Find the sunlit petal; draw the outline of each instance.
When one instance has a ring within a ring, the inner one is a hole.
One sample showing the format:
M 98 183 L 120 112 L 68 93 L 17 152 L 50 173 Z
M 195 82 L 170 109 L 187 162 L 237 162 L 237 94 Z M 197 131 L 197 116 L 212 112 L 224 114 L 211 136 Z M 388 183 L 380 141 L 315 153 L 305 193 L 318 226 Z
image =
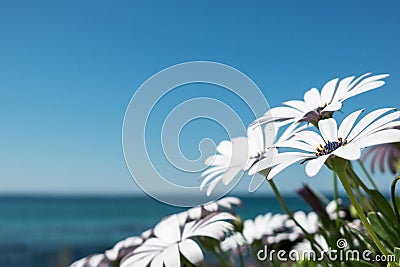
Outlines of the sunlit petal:
M 311 177 L 315 176 L 320 170 L 324 164 L 327 159 L 330 155 L 324 155 L 317 158 L 310 160 L 306 165 L 306 169 L 305 167 L 306 173 L 307 175 Z
M 201 263 L 204 259 L 203 253 L 202 252 L 198 244 L 194 241 L 190 239 L 187 239 L 179 243 L 179 249 L 183 256 L 191 263 L 195 265 L 197 265 Z
M 332 141 L 337 139 L 337 124 L 335 119 L 331 118 L 330 119 L 320 120 L 318 124 L 321 134 L 325 141 Z
M 338 137 L 340 137 L 346 139 L 354 124 L 357 119 L 363 110 L 359 110 L 352 113 L 345 118 L 340 125 L 338 131 Z
M 334 94 L 339 79 L 337 78 L 330 81 L 325 84 L 321 91 L 321 103 L 322 105 L 330 103 Z
M 358 145 L 356 145 L 355 143 L 351 143 L 347 145 L 339 148 L 331 153 L 339 157 L 349 160 L 356 160 L 360 158 L 361 154 L 361 150 Z
M 319 107 L 321 102 L 321 98 L 318 89 L 314 88 L 312 88 L 304 94 L 304 100 L 307 105 L 310 109 L 314 109 Z
M 388 130 L 384 130 L 370 135 L 359 139 L 355 142 L 360 148 L 362 148 L 376 145 L 381 144 L 389 143 L 400 142 L 400 130 L 396 129 L 390 129 Z

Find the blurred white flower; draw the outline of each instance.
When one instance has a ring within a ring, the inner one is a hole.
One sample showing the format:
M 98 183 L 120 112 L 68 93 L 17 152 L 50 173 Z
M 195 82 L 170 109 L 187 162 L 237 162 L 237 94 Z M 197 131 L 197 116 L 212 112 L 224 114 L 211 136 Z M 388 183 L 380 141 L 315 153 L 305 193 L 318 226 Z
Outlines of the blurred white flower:
M 338 78 L 331 80 L 324 85 L 320 93 L 317 88 L 312 88 L 304 94 L 304 101 L 300 100 L 293 100 L 284 102 L 285 106 L 272 108 L 262 117 L 256 122 L 266 123 L 271 121 L 275 121 L 284 124 L 295 122 L 295 123 L 303 121 L 312 122 L 316 122 L 320 120 L 331 116 L 334 111 L 340 110 L 344 101 L 352 97 L 382 86 L 386 83 L 381 79 L 388 78 L 388 74 L 369 76 L 372 73 L 367 73 L 355 79 L 355 76 L 347 77 L 339 81 Z
M 109 261 L 107 259 L 104 254 L 94 254 L 89 256 L 88 256 L 77 261 L 76 261 L 69 266 L 71 267 L 110 267 L 111 265 Z
M 220 248 L 225 252 L 231 250 L 235 250 L 242 246 L 246 244 L 246 241 L 242 234 L 240 233 L 235 232 L 234 234 L 225 238 L 220 244 Z
M 331 220 L 335 220 L 337 217 L 342 218 L 343 218 L 346 216 L 346 212 L 342 210 L 339 209 L 337 214 L 336 209 L 341 207 L 339 206 L 342 204 L 342 200 L 341 199 L 337 199 L 337 203 L 335 200 L 330 201 L 326 207 L 326 211 Z
M 400 125 L 400 112 L 398 111 L 387 114 L 389 112 L 395 110 L 392 108 L 382 108 L 365 115 L 356 125 L 355 122 L 363 110 L 359 110 L 346 117 L 342 122 L 338 129 L 336 120 L 332 118 L 318 121 L 320 134 L 313 131 L 306 130 L 295 133 L 292 139 L 276 143 L 276 147 L 283 147 L 306 151 L 304 152 L 284 152 L 279 154 L 275 157 L 271 171 L 269 172 L 268 179 L 272 179 L 273 177 L 284 169 L 298 161 L 308 161 L 305 168 L 307 175 L 311 177 L 316 175 L 329 157 L 335 156 L 349 160 L 355 160 L 360 158 L 362 148 L 387 143 L 400 142 L 400 130 L 392 128 Z
M 293 213 L 294 220 L 295 219 L 309 234 L 313 234 L 317 232 L 320 224 L 319 221 L 318 215 L 314 212 L 310 212 L 307 214 L 303 211 L 297 211 Z M 292 241 L 296 240 L 298 238 L 303 235 L 303 231 L 296 224 L 293 220 L 289 219 L 285 221 L 285 226 L 293 229 L 293 233 L 288 240 Z
M 147 230 L 146 230 L 142 233 L 140 237 L 144 240 L 145 240 L 152 236 L 153 234 L 153 230 L 152 228 Z
M 153 266 L 177 267 L 181 266 L 181 256 L 185 257 L 191 264 L 198 265 L 203 261 L 203 254 L 201 248 L 192 238 L 204 236 L 219 240 L 223 238 L 225 233 L 233 229 L 233 225 L 225 220 L 235 220 L 235 217 L 228 213 L 223 212 L 221 213 L 213 213 L 201 220 L 189 222 L 180 228 L 178 216 L 173 215 L 160 222 L 154 229 L 154 237 L 148 239 L 139 247 L 122 259 L 121 263 L 121 267 L 146 266 L 150 265 Z
M 143 239 L 139 237 L 129 237 L 115 244 L 113 248 L 106 251 L 105 254 L 106 258 L 110 261 L 114 262 L 120 260 L 126 255 L 133 251 L 136 248 L 143 243 Z
M 242 137 L 234 138 L 230 141 L 222 141 L 217 147 L 218 154 L 210 157 L 206 160 L 205 164 L 211 167 L 204 171 L 200 177 L 203 179 L 200 186 L 201 191 L 208 185 L 207 194 L 209 196 L 219 181 L 226 185 L 230 183 L 240 172 L 248 170 L 252 174 L 265 170 L 267 166 L 271 164 L 277 151 L 274 147 L 277 132 L 274 123 L 269 123 L 264 128 L 260 126 L 249 127 L 247 131 L 247 137 Z M 291 125 L 284 131 L 277 141 L 281 142 L 293 136 L 294 133 L 304 129 L 306 126 Z M 253 191 L 258 188 L 266 175 L 264 172 L 262 180 L 258 181 L 253 180 L 250 185 L 249 191 Z
M 353 229 L 360 231 L 363 231 L 365 228 L 361 220 L 360 219 L 356 219 L 352 221 L 347 223 L 347 227 L 348 226 Z
M 271 212 L 266 214 L 257 216 L 254 220 L 249 219 L 244 221 L 243 230 L 243 235 L 248 244 L 252 244 L 256 240 L 260 240 L 265 237 L 272 236 L 276 235 L 276 232 L 282 229 L 284 225 L 285 220 L 287 220 L 288 216 L 284 214 L 277 214 L 273 215 Z M 271 242 L 276 239 L 270 239 Z
M 295 245 L 293 248 L 295 250 L 301 255 L 303 255 L 313 250 L 311 244 L 309 240 L 305 239 L 304 240 Z M 319 252 L 326 252 L 330 251 L 331 248 L 329 246 L 326 240 L 322 235 L 316 234 L 314 237 L 315 242 L 320 246 L 319 250 L 321 251 Z
M 204 205 L 193 207 L 185 211 L 181 212 L 177 214 L 179 221 L 180 225 L 182 226 L 187 222 L 203 218 L 211 213 L 216 212 L 220 212 L 225 211 L 232 212 L 232 208 L 235 206 L 240 206 L 242 203 L 240 199 L 236 197 L 225 197 L 221 199 Z
M 229 210 L 227 211 L 232 210 L 233 207 L 242 205 L 242 201 L 237 197 L 225 197 L 221 199 L 211 203 L 204 205 L 204 209 L 210 212 L 214 212 L 221 211 L 222 209 Z

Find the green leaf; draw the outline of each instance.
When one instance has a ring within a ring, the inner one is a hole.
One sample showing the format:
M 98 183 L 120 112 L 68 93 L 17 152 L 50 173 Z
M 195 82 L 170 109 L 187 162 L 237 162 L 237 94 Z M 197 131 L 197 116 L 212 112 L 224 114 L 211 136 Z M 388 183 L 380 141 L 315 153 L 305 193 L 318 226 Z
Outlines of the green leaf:
M 396 235 L 392 230 L 393 227 L 386 224 L 385 223 L 381 217 L 376 213 L 378 212 L 369 212 L 367 216 L 368 220 L 369 220 L 371 225 L 374 230 L 385 242 L 390 247 L 395 247 L 398 242 Z
M 379 212 L 380 211 L 388 220 L 392 222 L 396 225 L 396 229 L 398 230 L 397 219 L 395 215 L 392 207 L 386 199 L 379 191 L 375 190 L 369 190 L 369 195 L 370 195 L 373 202 L 373 203 Z
M 342 261 L 341 266 L 346 267 L 352 266 L 357 267 L 361 266 L 362 267 L 376 267 L 376 265 L 372 264 L 372 263 L 361 260 L 357 260 L 359 261 L 349 261 L 343 262 Z
M 400 262 L 400 249 L 399 247 L 395 247 L 394 250 L 394 255 L 396 259 L 396 263 L 399 264 Z

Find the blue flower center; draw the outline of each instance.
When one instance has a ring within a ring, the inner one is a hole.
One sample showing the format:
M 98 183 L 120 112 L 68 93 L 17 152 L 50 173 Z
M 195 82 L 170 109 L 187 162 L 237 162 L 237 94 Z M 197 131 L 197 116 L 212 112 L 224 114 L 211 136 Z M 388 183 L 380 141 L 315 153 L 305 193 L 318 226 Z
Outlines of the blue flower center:
M 340 137 L 339 137 L 337 141 L 332 141 L 332 142 L 328 140 L 325 144 L 326 145 L 319 144 L 321 145 L 316 148 L 317 153 L 316 151 L 315 156 L 319 157 L 320 156 L 327 155 L 331 153 L 340 147 L 344 146 L 347 144 L 347 140 Z

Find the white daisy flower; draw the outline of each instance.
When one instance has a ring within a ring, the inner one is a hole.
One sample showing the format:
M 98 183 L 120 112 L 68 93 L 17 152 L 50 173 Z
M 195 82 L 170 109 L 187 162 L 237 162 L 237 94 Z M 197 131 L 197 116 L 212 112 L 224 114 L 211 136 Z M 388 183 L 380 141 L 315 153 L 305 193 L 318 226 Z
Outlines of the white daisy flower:
M 400 142 L 400 130 L 392 128 L 400 125 L 399 119 L 400 115 L 399 111 L 388 113 L 394 108 L 384 108 L 373 111 L 362 118 L 356 125 L 355 122 L 363 110 L 359 110 L 354 112 L 345 118 L 338 128 L 336 120 L 332 118 L 318 121 L 318 126 L 320 133 L 307 130 L 295 133 L 293 139 L 277 143 L 276 146 L 296 149 L 306 151 L 304 152 L 284 152 L 279 154 L 275 157 L 271 171 L 269 172 L 268 179 L 272 179 L 273 177 L 284 169 L 298 161 L 308 161 L 305 168 L 307 175 L 311 177 L 316 175 L 328 159 L 334 156 L 349 160 L 355 160 L 360 158 L 362 148 L 387 143 Z
M 152 229 L 148 229 L 143 232 L 142 233 L 140 236 L 143 240 L 146 240 L 152 236 L 153 236 L 153 229 L 151 228 Z
M 235 217 L 228 213 L 223 212 L 221 213 L 214 213 L 200 220 L 189 222 L 180 228 L 178 216 L 173 215 L 160 222 L 154 229 L 154 237 L 148 239 L 139 247 L 130 254 L 123 258 L 120 267 L 143 266 L 147 266 L 150 264 L 155 267 L 159 266 L 174 267 L 181 267 L 181 256 L 185 257 L 191 264 L 198 265 L 203 261 L 203 254 L 201 248 L 192 238 L 204 236 L 219 240 L 224 237 L 225 233 L 233 229 L 233 225 L 225 220 L 235 220 Z
M 225 197 L 221 199 L 207 204 L 194 207 L 182 212 L 177 214 L 181 227 L 187 222 L 200 219 L 214 212 L 218 212 L 227 211 L 232 212 L 232 208 L 235 206 L 240 206 L 242 203 L 240 199 L 236 197 Z
M 337 214 L 339 218 L 344 218 L 346 217 L 346 213 L 344 210 L 340 210 L 340 205 L 342 204 L 342 200 L 341 199 L 337 199 L 337 201 L 333 200 L 329 202 L 325 209 L 327 213 L 331 220 L 335 220 L 337 218 Z M 338 213 L 336 211 L 337 207 L 339 208 Z
M 352 97 L 382 86 L 386 83 L 382 79 L 387 78 L 389 74 L 370 76 L 371 73 L 367 73 L 357 78 L 353 76 L 344 78 L 340 82 L 338 78 L 331 80 L 324 85 L 320 93 L 317 88 L 312 88 L 304 94 L 304 101 L 300 100 L 293 100 L 282 103 L 286 106 L 271 108 L 264 116 L 260 118 L 257 122 L 266 123 L 272 120 L 284 124 L 303 121 L 311 122 L 315 123 L 321 119 L 332 117 L 332 112 L 340 110 L 344 101 Z
M 88 256 L 77 261 L 76 261 L 69 266 L 71 267 L 107 267 L 111 266 L 111 264 L 107 259 L 104 254 L 94 254 L 89 256 Z
M 214 212 L 221 211 L 224 209 L 229 211 L 232 210 L 232 209 L 235 205 L 236 207 L 242 205 L 242 201 L 237 197 L 225 197 L 221 199 L 211 203 L 204 205 L 204 209 L 210 212 Z
M 224 252 L 232 250 L 235 250 L 242 246 L 246 244 L 246 241 L 242 234 L 240 233 L 235 232 L 234 234 L 228 237 L 227 237 L 220 243 L 220 247 Z
M 252 244 L 255 240 L 260 240 L 264 237 L 271 236 L 275 235 L 277 231 L 281 230 L 284 226 L 285 219 L 287 221 L 288 216 L 284 214 L 277 214 L 273 215 L 271 212 L 266 214 L 257 216 L 254 220 L 249 219 L 244 221 L 243 230 L 243 235 L 248 244 Z
M 319 221 L 318 215 L 314 212 L 310 212 L 307 214 L 303 211 L 297 211 L 293 213 L 293 215 L 294 219 L 300 224 L 302 228 L 306 230 L 309 234 L 313 234 L 317 232 L 320 224 Z M 285 226 L 293 229 L 293 233 L 288 240 L 292 241 L 296 240 L 298 238 L 303 235 L 303 231 L 296 224 L 293 220 L 289 219 L 285 221 Z
M 306 239 L 303 240 L 303 241 L 297 244 L 292 248 L 301 254 L 299 255 L 306 255 L 306 254 L 310 255 L 310 254 L 306 252 L 310 252 L 313 250 L 310 241 Z M 321 247 L 320 252 L 327 252 L 331 250 L 326 240 L 322 235 L 316 234 L 314 237 L 315 242 L 318 243 L 320 247 Z
M 218 154 L 210 157 L 206 160 L 205 164 L 211 167 L 204 171 L 200 177 L 203 179 L 200 186 L 201 191 L 208 185 L 207 194 L 209 196 L 219 181 L 226 185 L 230 183 L 241 172 L 247 170 L 253 174 L 265 170 L 267 165 L 270 165 L 277 150 L 273 147 L 276 137 L 277 128 L 276 130 L 274 123 L 269 123 L 263 129 L 261 126 L 249 127 L 247 131 L 247 137 L 242 137 L 234 138 L 230 141 L 222 141 L 217 147 Z M 290 125 L 279 138 L 277 142 L 281 142 L 293 136 L 294 133 L 307 128 L 305 126 Z M 260 185 L 267 173 L 263 173 L 262 180 L 257 181 L 253 178 L 249 187 L 250 192 L 255 191 Z
M 143 239 L 139 237 L 129 237 L 115 244 L 113 248 L 106 251 L 105 254 L 106 258 L 110 261 L 114 262 L 120 260 L 126 255 L 133 251 L 136 248 L 143 243 Z

